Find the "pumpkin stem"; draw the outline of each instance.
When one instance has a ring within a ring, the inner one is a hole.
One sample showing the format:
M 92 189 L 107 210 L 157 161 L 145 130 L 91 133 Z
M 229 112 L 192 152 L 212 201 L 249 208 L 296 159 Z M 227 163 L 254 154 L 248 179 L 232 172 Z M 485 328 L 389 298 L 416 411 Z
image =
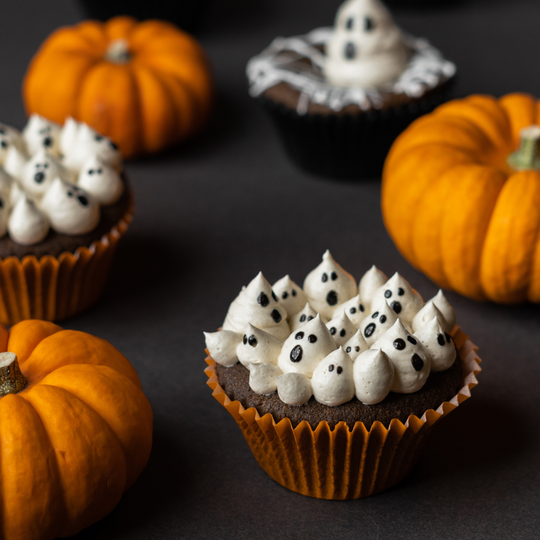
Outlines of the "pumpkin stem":
M 124 39 L 118 39 L 111 41 L 109 45 L 105 54 L 105 59 L 110 62 L 118 64 L 123 64 L 128 62 L 131 58 L 131 54 L 129 50 L 129 43 Z
M 26 379 L 21 373 L 17 356 L 11 352 L 2 352 L 0 355 L 0 398 L 10 394 L 18 393 L 23 390 L 27 383 Z
M 510 166 L 519 171 L 532 169 L 536 170 L 540 170 L 540 126 L 536 125 L 532 125 L 525 128 L 520 131 L 520 142 L 518 150 L 513 153 L 508 157 L 507 161 Z

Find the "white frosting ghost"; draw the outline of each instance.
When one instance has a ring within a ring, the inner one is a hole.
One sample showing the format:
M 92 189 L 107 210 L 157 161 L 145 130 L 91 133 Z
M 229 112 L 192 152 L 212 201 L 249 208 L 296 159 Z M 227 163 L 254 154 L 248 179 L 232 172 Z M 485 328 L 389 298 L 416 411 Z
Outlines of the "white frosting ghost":
M 55 178 L 59 177 L 68 180 L 67 173 L 57 160 L 43 148 L 39 148 L 24 166 L 20 179 L 21 184 L 24 189 L 33 196 L 37 197 L 41 197 L 50 186 Z
M 380 337 L 372 346 L 373 349 L 380 349 L 384 351 L 390 359 L 394 367 L 394 377 L 391 391 L 401 393 L 412 393 L 418 391 L 425 383 L 430 372 L 431 366 L 430 355 L 419 340 L 407 332 L 400 320 L 398 319 L 391 328 Z
M 250 367 L 249 384 L 250 388 L 255 392 L 262 395 L 267 395 L 277 391 L 277 382 L 276 377 L 281 375 L 281 370 L 276 365 L 267 363 L 252 363 Z
M 356 282 L 352 276 L 336 263 L 328 249 L 323 256 L 323 262 L 309 273 L 305 280 L 303 288 L 310 304 L 322 317 L 328 320 L 332 318 L 335 308 L 340 304 L 356 296 L 357 292 Z
M 9 197 L 11 208 L 13 208 L 20 198 L 26 195 L 26 193 L 20 185 L 20 183 L 14 178 L 11 185 L 11 191 L 10 189 Z
M 49 229 L 49 223 L 47 218 L 37 207 L 35 203 L 24 194 L 18 200 L 14 206 L 9 218 L 7 227 L 10 237 L 19 244 L 24 245 L 29 245 L 37 243 L 41 241 L 47 236 Z
M 212 333 L 208 333 L 204 332 L 206 346 L 211 356 L 217 363 L 226 367 L 230 367 L 234 365 L 238 362 L 236 351 L 237 346 L 242 340 L 242 334 L 225 330 Z
M 283 341 L 289 336 L 290 330 L 287 321 L 287 312 L 279 302 L 269 283 L 260 272 L 239 294 L 230 306 L 222 328 L 243 333 L 245 328 L 249 323 Z
M 76 148 L 77 142 L 78 132 L 81 125 L 83 124 L 78 122 L 71 117 L 67 117 L 63 126 L 60 133 L 59 139 L 60 149 L 63 155 L 66 156 L 72 153 L 72 151 Z
M 376 290 L 383 286 L 388 280 L 387 276 L 374 265 L 362 276 L 362 277 L 359 283 L 359 294 L 364 304 L 368 309 L 371 304 L 372 298 Z
M 277 359 L 282 347 L 282 342 L 273 336 L 249 323 L 244 332 L 243 338 L 238 345 L 236 351 L 238 359 L 245 367 L 249 369 L 250 363 L 254 362 L 258 363 L 263 362 L 277 365 Z
M 367 316 L 361 323 L 359 328 L 368 346 L 370 346 L 389 329 L 391 328 L 398 318 L 396 314 L 390 307 L 386 301 L 384 301 L 375 307 L 373 313 Z
M 345 352 L 350 356 L 353 361 L 363 352 L 369 349 L 369 347 L 362 335 L 361 329 L 359 330 L 345 343 L 344 348 Z
M 308 402 L 312 395 L 311 380 L 302 373 L 292 372 L 290 373 L 285 373 L 276 377 L 277 389 L 278 395 L 281 400 L 288 405 L 299 406 Z
M 100 208 L 98 203 L 83 190 L 62 180 L 57 177 L 45 193 L 40 204 L 41 208 L 48 218 L 53 228 L 59 233 L 72 235 L 83 234 L 89 232 L 95 228 L 99 222 L 100 218 Z
M 60 135 L 61 127 L 57 124 L 37 114 L 32 114 L 22 132 L 22 136 L 26 145 L 27 151 L 30 156 L 41 150 L 46 150 L 53 155 L 58 156 L 60 152 Z
M 354 363 L 353 370 L 356 398 L 364 404 L 372 405 L 381 402 L 387 396 L 391 389 L 394 378 L 394 368 L 392 363 L 384 351 L 380 349 L 369 349 L 358 356 Z
M 326 325 L 335 342 L 338 347 L 345 344 L 356 332 L 358 330 L 345 313 L 342 313 L 327 323 Z
M 290 322 L 291 331 L 295 331 L 307 322 L 313 319 L 317 316 L 317 312 L 306 302 L 306 303 L 303 309 L 295 315 L 291 317 Z
M 442 327 L 447 331 L 449 326 L 444 317 L 431 299 L 422 307 L 414 317 L 412 321 L 412 328 L 414 332 L 415 332 L 424 326 L 434 318 L 438 319 Z
M 396 80 L 407 67 L 411 52 L 406 45 L 401 31 L 394 23 L 389 12 L 379 0 L 348 0 L 338 9 L 333 33 L 326 44 L 326 60 L 323 67 L 324 73 L 330 82 L 338 86 L 367 88 L 365 87 L 381 87 Z
M 442 314 L 448 326 L 450 332 L 456 324 L 456 318 L 455 313 L 452 307 L 446 298 L 441 288 L 436 295 L 431 299 L 435 305 L 439 310 Z
M 455 346 L 451 338 L 444 330 L 438 319 L 435 317 L 413 334 L 418 338 L 429 353 L 431 358 L 431 371 L 436 372 L 447 370 L 452 366 L 456 358 L 457 354 Z
M 278 365 L 284 373 L 297 372 L 302 373 L 308 377 L 312 376 L 314 370 L 319 362 L 337 347 L 328 329 L 324 324 L 319 315 L 316 318 L 308 322 L 296 331 L 291 334 L 285 341 L 278 358 Z
M 347 301 L 342 303 L 337 306 L 334 312 L 333 317 L 335 318 L 342 314 L 346 314 L 352 323 L 358 328 L 361 322 L 366 316 L 369 312 L 366 308 L 359 295 L 356 296 Z
M 19 179 L 21 178 L 25 165 L 29 158 L 25 151 L 20 147 L 16 144 L 11 144 L 8 148 L 5 155 L 4 163 L 4 167 L 5 171 L 9 173 L 13 177 Z
M 0 165 L 4 165 L 6 157 L 8 151 L 11 146 L 15 145 L 19 147 L 21 146 L 21 136 L 18 130 L 4 124 L 0 124 Z
M 413 289 L 405 279 L 396 272 L 385 284 L 375 291 L 372 298 L 372 310 L 379 305 L 385 300 L 388 302 L 389 306 L 393 309 L 400 319 L 410 325 L 414 317 L 423 305 L 423 301 L 418 292 Z
M 294 315 L 301 311 L 307 302 L 307 298 L 303 290 L 286 275 L 275 283 L 272 287 L 280 302 L 284 306 L 287 311 L 289 322 Z
M 84 163 L 78 175 L 77 184 L 95 198 L 101 205 L 109 205 L 114 203 L 122 196 L 124 185 L 119 174 L 112 166 L 108 165 L 96 156 L 90 156 Z
M 337 406 L 349 401 L 354 397 L 355 391 L 353 372 L 353 362 L 349 356 L 340 348 L 326 356 L 315 368 L 311 382 L 313 395 L 318 402 L 330 406 Z

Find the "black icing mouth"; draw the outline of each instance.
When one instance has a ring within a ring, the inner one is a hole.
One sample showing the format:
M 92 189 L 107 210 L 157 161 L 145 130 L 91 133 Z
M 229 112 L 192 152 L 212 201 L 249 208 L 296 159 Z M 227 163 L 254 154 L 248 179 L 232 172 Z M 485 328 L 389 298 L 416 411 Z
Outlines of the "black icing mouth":
M 296 345 L 291 351 L 290 355 L 290 359 L 291 361 L 296 363 L 301 361 L 303 353 L 303 349 L 300 345 Z
M 326 301 L 328 305 L 333 306 L 337 305 L 338 301 L 338 295 L 336 291 L 332 290 L 330 291 L 329 291 L 326 297 Z
M 271 316 L 273 320 L 277 323 L 278 323 L 282 320 L 282 316 L 281 315 L 277 309 L 273 309 L 271 313 Z
M 390 305 L 394 312 L 398 314 L 402 311 L 402 307 L 401 303 L 397 301 L 393 301 Z

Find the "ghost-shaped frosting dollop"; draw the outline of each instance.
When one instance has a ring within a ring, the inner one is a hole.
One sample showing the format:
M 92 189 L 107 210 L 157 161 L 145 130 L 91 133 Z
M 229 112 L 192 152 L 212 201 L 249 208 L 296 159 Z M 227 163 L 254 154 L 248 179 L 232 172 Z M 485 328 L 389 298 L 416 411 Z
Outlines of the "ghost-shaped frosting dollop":
M 35 203 L 24 194 L 17 200 L 9 217 L 8 223 L 8 227 L 9 236 L 17 243 L 23 245 L 29 245 L 37 243 L 41 241 L 47 236 L 49 229 L 49 223 L 47 218 L 37 207 Z
M 343 345 L 356 333 L 357 329 L 345 313 L 342 313 L 327 323 L 325 323 L 337 346 Z
M 57 124 L 37 114 L 32 114 L 22 132 L 22 136 L 26 145 L 27 151 L 30 156 L 41 150 L 46 150 L 53 155 L 58 156 L 60 152 L 60 137 L 61 127 Z
M 242 334 L 231 331 L 222 330 L 214 333 L 208 333 L 204 332 L 206 346 L 210 355 L 217 363 L 226 367 L 230 367 L 234 365 L 238 362 L 236 351 L 237 346 L 242 340 Z
M 223 329 L 230 330 L 243 333 L 247 324 L 251 324 L 261 329 L 282 341 L 290 335 L 290 329 L 287 322 L 287 313 L 284 307 L 280 305 L 277 297 L 268 282 L 260 271 L 257 276 L 242 290 L 230 306 L 223 325 Z
M 29 158 L 24 149 L 16 144 L 12 144 L 7 149 L 4 161 L 4 167 L 5 171 L 15 178 L 20 179 L 23 173 L 26 164 Z
M 337 306 L 334 312 L 333 319 L 342 314 L 346 314 L 352 323 L 358 328 L 361 322 L 365 317 L 368 313 L 364 304 L 361 299 L 360 295 L 356 295 L 356 296 L 347 301 L 342 303 Z
M 374 311 L 362 321 L 359 328 L 367 344 L 370 346 L 394 324 L 398 317 L 394 311 L 390 307 L 386 301 L 384 301 L 374 307 Z
M 363 337 L 361 330 L 359 330 L 345 343 L 344 348 L 345 352 L 350 356 L 353 361 L 363 352 L 369 349 L 368 345 Z
M 329 81 L 337 86 L 356 87 L 380 87 L 397 79 L 407 66 L 410 56 L 410 51 L 406 45 L 401 31 L 394 23 L 389 12 L 379 0 L 346 0 L 338 10 L 332 35 L 326 45 L 326 60 L 323 70 Z
M 337 347 L 328 329 L 322 321 L 319 314 L 314 319 L 306 323 L 287 338 L 284 343 L 278 358 L 278 365 L 284 373 L 296 372 L 302 373 L 308 377 L 311 377 L 315 368 L 321 360 L 337 348 Z
M 259 362 L 269 363 L 277 365 L 277 359 L 282 347 L 282 342 L 270 334 L 248 323 L 241 341 L 238 345 L 236 351 L 238 359 L 246 368 L 250 369 L 250 363 L 254 362 L 261 363 Z
M 456 348 L 449 334 L 445 332 L 439 320 L 435 317 L 412 334 L 417 337 L 430 354 L 431 360 L 431 371 L 435 372 L 444 371 L 450 368 L 453 364 L 457 356 Z
M 307 298 L 303 290 L 286 275 L 275 283 L 272 288 L 277 296 L 280 302 L 285 308 L 287 311 L 289 322 L 294 315 L 301 311 L 307 302 Z
M 358 400 L 365 404 L 372 405 L 380 402 L 385 399 L 392 387 L 394 376 L 394 368 L 392 363 L 386 354 L 382 349 L 370 349 L 361 353 L 354 362 L 353 371 L 355 389 L 355 393 Z
M 26 163 L 23 169 L 20 179 L 21 184 L 24 189 L 33 196 L 37 197 L 41 197 L 50 186 L 55 178 L 59 177 L 67 180 L 67 173 L 57 160 L 43 148 L 39 148 Z
M 434 318 L 438 319 L 442 327 L 446 330 L 448 330 L 448 324 L 443 315 L 435 305 L 432 299 L 422 307 L 414 317 L 412 321 L 412 328 L 414 332 L 415 332 L 424 326 Z
M 111 166 L 105 163 L 98 156 L 90 156 L 84 163 L 78 175 L 77 184 L 91 195 L 102 205 L 109 205 L 115 203 L 121 196 L 124 189 L 124 185 L 118 172 Z
M 250 367 L 249 384 L 250 388 L 256 393 L 263 395 L 269 395 L 277 390 L 277 382 L 276 377 L 282 374 L 280 369 L 276 365 L 268 363 L 251 363 Z
M 306 302 L 305 306 L 296 314 L 290 318 L 290 325 L 291 331 L 295 331 L 307 322 L 313 319 L 317 316 L 317 312 Z
M 372 302 L 372 298 L 376 290 L 383 286 L 388 280 L 386 275 L 374 265 L 361 277 L 358 287 L 360 297 L 366 307 L 368 310 Z
M 303 405 L 308 402 L 312 395 L 311 380 L 304 374 L 296 372 L 291 372 L 276 376 L 276 382 L 278 395 L 281 400 L 288 405 L 299 406 Z
M 438 293 L 431 299 L 437 308 L 442 314 L 444 318 L 447 323 L 448 332 L 452 331 L 456 323 L 456 316 L 454 311 L 452 307 L 443 293 L 442 289 L 439 289 Z
M 355 390 L 353 374 L 353 362 L 349 356 L 340 348 L 326 356 L 317 366 L 314 371 L 311 382 L 313 395 L 318 402 L 329 406 L 338 406 L 351 400 L 355 394 Z
M 309 273 L 305 279 L 303 288 L 310 304 L 324 319 L 329 320 L 333 317 L 334 311 L 338 305 L 356 296 L 357 292 L 357 287 L 354 278 L 339 265 L 335 261 L 329 251 L 327 250 L 323 256 L 323 262 Z
M 7 153 L 10 147 L 14 145 L 20 147 L 22 143 L 22 139 L 19 131 L 11 127 L 4 124 L 0 123 L 0 165 L 4 166 L 5 161 Z

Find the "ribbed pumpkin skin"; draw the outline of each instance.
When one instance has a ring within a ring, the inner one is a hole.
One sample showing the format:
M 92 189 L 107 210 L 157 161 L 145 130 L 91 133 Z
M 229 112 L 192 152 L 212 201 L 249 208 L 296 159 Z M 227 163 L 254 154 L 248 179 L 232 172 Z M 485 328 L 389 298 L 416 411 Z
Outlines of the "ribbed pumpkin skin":
M 507 157 L 518 148 L 520 129 L 540 123 L 540 109 L 534 97 L 523 94 L 511 94 L 498 99 L 483 95 L 474 95 L 462 100 L 451 101 L 413 123 L 395 142 L 385 163 L 382 188 L 382 211 L 386 228 L 400 251 L 411 263 L 442 287 L 451 289 L 476 300 L 490 300 L 501 303 L 540 302 L 540 173 L 533 170 L 516 172 L 506 164 Z
M 60 28 L 46 40 L 31 62 L 23 83 L 23 96 L 28 114 L 37 113 L 61 124 L 70 116 L 91 126 L 117 143 L 124 157 L 157 152 L 180 142 L 201 130 L 208 118 L 212 102 L 212 83 L 207 61 L 203 51 L 193 38 L 169 23 L 153 20 L 140 23 L 129 17 L 115 17 L 104 24 L 97 21 L 85 21 L 75 26 Z M 111 42 L 119 39 L 127 41 L 131 57 L 126 63 L 113 63 L 104 58 Z
M 126 358 L 108 342 L 85 333 L 67 330 L 49 322 L 28 320 L 11 327 L 6 349 L 17 354 L 21 371 L 29 383 L 22 392 L 0 398 L 0 535 L 3 540 L 45 540 L 72 535 L 107 515 L 118 503 L 124 491 L 133 484 L 146 465 L 152 444 L 152 412 L 135 371 Z

